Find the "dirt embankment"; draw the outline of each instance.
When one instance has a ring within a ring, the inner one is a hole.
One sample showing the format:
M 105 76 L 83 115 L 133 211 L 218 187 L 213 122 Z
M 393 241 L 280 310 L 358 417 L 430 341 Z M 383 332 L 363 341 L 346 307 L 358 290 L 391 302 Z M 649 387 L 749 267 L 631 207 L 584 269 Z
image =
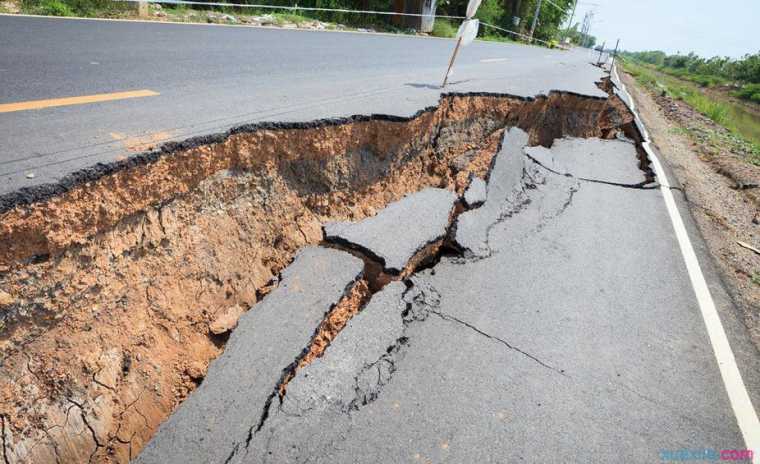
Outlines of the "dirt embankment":
M 654 95 L 637 86 L 630 76 L 624 74 L 622 78 L 635 99 L 643 120 L 659 150 L 671 166 L 683 189 L 699 228 L 727 283 L 733 299 L 743 310 L 745 322 L 756 345 L 760 349 L 760 255 L 740 246 L 737 240 L 760 247 L 760 167 L 750 164 L 742 153 L 733 152 L 730 144 L 716 146 L 708 137 L 700 136 L 709 131 L 724 130 L 685 104 L 662 95 Z
M 633 131 L 630 115 L 618 99 L 602 100 L 557 93 L 533 100 L 488 95 L 443 97 L 439 106 L 421 112 L 413 118 L 360 118 L 300 125 L 244 127 L 221 136 L 173 146 L 161 152 L 142 155 L 98 171 L 82 174 L 64 186 L 0 201 L 6 207 L 0 214 L 0 426 L 4 462 L 126 462 L 136 455 L 162 421 L 203 380 L 209 362 L 219 355 L 238 317 L 266 294 L 300 247 L 322 241 L 321 224 L 327 221 L 363 219 L 408 193 L 433 185 L 462 193 L 471 175 L 486 175 L 505 127 L 518 126 L 531 133 L 531 143 L 548 145 L 562 135 L 609 138 Z M 338 319 L 324 322 L 339 327 L 346 322 Z

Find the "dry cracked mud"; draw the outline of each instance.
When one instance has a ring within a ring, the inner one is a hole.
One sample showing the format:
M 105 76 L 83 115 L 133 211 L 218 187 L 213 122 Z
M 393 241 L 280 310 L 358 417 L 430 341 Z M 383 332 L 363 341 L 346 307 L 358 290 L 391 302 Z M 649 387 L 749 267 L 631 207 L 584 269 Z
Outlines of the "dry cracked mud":
M 59 183 L 0 197 L 0 427 L 4 462 L 127 462 L 137 455 L 158 427 L 204 378 L 209 362 L 221 353 L 237 318 L 247 310 L 256 311 L 256 303 L 278 283 L 279 274 L 303 246 L 321 243 L 324 222 L 363 220 L 407 194 L 431 187 L 451 190 L 461 197 L 473 176 L 487 179 L 506 127 L 520 127 L 529 134 L 529 144 L 548 146 L 563 136 L 613 138 L 622 134 L 639 141 L 630 113 L 618 98 L 600 99 L 555 92 L 531 100 L 502 95 L 444 95 L 438 106 L 423 110 L 412 118 L 360 117 L 303 124 L 244 126 L 223 134 L 165 146 L 160 150 L 77 173 Z M 422 250 L 401 276 L 388 276 L 367 262 L 364 281 L 323 322 L 300 365 L 313 361 L 366 302 L 369 294 L 423 266 L 449 246 L 442 241 Z M 641 167 L 647 168 L 645 156 L 639 152 Z

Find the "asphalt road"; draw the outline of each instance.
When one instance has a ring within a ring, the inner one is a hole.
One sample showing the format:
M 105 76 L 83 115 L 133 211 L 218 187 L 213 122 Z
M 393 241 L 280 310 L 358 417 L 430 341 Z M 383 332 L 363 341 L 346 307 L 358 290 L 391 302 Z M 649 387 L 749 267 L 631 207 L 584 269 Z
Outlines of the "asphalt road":
M 663 462 L 671 450 L 742 449 L 746 447 L 728 391 L 711 340 L 661 190 L 636 186 L 643 179 L 628 141 L 565 141 L 548 150 L 522 150 L 526 137 L 511 131 L 493 169 L 483 206 L 460 215 L 456 239 L 468 252 L 462 257 L 448 257 L 402 284 L 389 285 L 350 323 L 321 357 L 293 379 L 282 403 L 272 395 L 285 364 L 301 351 L 319 316 L 333 304 L 360 269 L 358 261 L 338 250 L 308 249 L 284 273 L 281 285 L 244 317 L 202 384 L 162 427 L 137 461 L 144 463 L 237 462 Z M 299 121 L 371 113 L 409 115 L 439 99 L 438 83 L 453 45 L 451 41 L 391 36 L 184 25 L 44 19 L 0 16 L 0 104 L 145 89 L 159 96 L 0 114 L 0 193 L 56 179 L 95 162 L 112 160 L 152 143 L 217 132 L 247 121 Z M 603 98 L 595 84 L 602 71 L 587 64 L 588 55 L 512 45 L 477 43 L 463 51 L 450 90 L 508 93 L 527 97 L 557 89 Z M 711 264 L 679 191 L 674 192 L 749 395 L 760 405 L 760 366 L 758 354 Z M 391 220 L 385 233 L 372 228 L 370 246 L 378 248 L 377 239 L 403 240 Z M 521 198 L 514 197 L 509 186 L 521 186 Z
M 454 44 L 449 40 L 384 35 L 215 26 L 0 16 L 0 104 L 149 89 L 161 95 L 150 97 L 4 113 L 0 113 L 0 195 L 21 187 L 56 181 L 69 172 L 99 162 L 108 162 L 165 141 L 220 132 L 239 124 L 260 121 L 300 121 L 372 113 L 406 116 L 438 102 L 439 87 Z M 602 72 L 585 64 L 587 55 L 548 50 L 544 48 L 476 42 L 461 52 L 448 91 L 494 91 L 530 97 L 556 89 L 606 96 L 593 85 Z
M 243 317 L 222 355 L 213 363 L 204 382 L 161 427 L 136 461 L 141 464 L 228 462 L 235 464 L 301 462 L 350 463 L 537 462 L 642 463 L 701 460 L 710 453 L 746 449 L 745 441 L 720 372 L 662 194 L 656 186 L 639 186 L 646 177 L 638 168 L 635 149 L 629 141 L 566 138 L 549 149 L 527 148 L 527 135 L 516 128 L 508 133 L 490 175 L 485 204 L 458 217 L 456 239 L 465 251 L 462 256 L 444 258 L 433 267 L 384 288 L 348 324 L 321 357 L 297 371 L 282 399 L 271 395 L 284 366 L 282 351 L 298 352 L 301 346 L 282 334 L 272 337 L 266 324 L 256 323 L 276 311 L 275 327 L 289 327 L 288 333 L 308 334 L 303 321 L 336 303 L 335 289 L 346 285 L 357 271 L 336 263 L 353 259 L 349 254 L 331 249 L 308 249 L 298 256 L 276 291 Z M 402 241 L 419 249 L 427 242 L 397 231 L 396 210 L 403 209 L 410 217 L 450 211 L 451 202 L 434 202 L 423 189 L 357 225 L 357 234 L 343 239 L 370 248 L 375 254 Z M 757 405 L 760 371 L 757 352 L 709 266 L 706 273 L 745 382 Z M 310 281 L 326 267 L 341 270 L 316 287 Z

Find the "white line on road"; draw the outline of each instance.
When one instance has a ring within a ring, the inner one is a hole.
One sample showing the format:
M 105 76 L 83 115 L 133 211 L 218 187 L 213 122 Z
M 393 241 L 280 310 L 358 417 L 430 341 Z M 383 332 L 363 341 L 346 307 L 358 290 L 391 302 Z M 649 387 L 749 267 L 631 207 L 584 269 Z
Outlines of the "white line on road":
M 707 283 L 671 190 L 671 185 L 657 155 L 651 147 L 648 135 L 645 131 L 643 147 L 651 160 L 660 183 L 665 204 L 673 225 L 675 232 L 707 331 L 729 399 L 747 448 L 753 451 L 753 464 L 760 464 L 760 422 L 751 401 Z M 643 126 L 635 107 L 632 97 L 623 84 L 615 68 L 612 71 L 620 84 L 621 89 L 627 96 L 630 102 L 630 110 Z
M 489 59 L 481 59 L 480 62 L 485 63 L 499 62 L 506 61 L 509 59 L 507 58 L 493 58 Z

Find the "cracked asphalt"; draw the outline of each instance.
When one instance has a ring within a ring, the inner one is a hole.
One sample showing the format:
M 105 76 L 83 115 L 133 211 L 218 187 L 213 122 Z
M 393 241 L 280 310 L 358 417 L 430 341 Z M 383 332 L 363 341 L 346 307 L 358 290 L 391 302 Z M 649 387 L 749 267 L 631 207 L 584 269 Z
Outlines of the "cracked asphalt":
M 296 371 L 283 397 L 274 396 L 278 380 L 290 361 L 280 355 L 279 368 L 257 350 L 261 343 L 236 330 L 223 355 L 213 365 L 205 382 L 160 429 L 137 463 L 381 462 L 659 462 L 661 451 L 685 449 L 744 449 L 744 443 L 721 378 L 660 191 L 645 182 L 632 143 L 626 140 L 562 139 L 548 149 L 525 148 L 528 136 L 517 128 L 509 130 L 487 180 L 485 202 L 455 218 L 455 239 L 462 252 L 443 256 L 438 263 L 379 290 L 316 361 Z M 291 310 L 281 323 L 299 326 L 300 339 L 266 336 L 267 353 L 288 349 L 292 360 L 304 346 L 307 327 L 294 316 L 302 309 L 315 316 L 328 310 L 340 295 L 336 291 L 354 280 L 359 269 L 354 264 L 334 277 L 318 277 L 332 282 L 325 291 L 309 289 L 309 266 L 325 269 L 359 260 L 338 249 L 311 249 L 297 257 L 280 286 L 240 320 L 243 330 L 267 330 L 252 321 L 279 308 Z M 756 403 L 759 384 L 757 354 L 709 266 L 705 268 L 747 387 Z M 366 221 L 355 226 L 372 236 L 365 246 L 382 248 L 382 241 L 403 240 L 392 221 Z M 402 209 L 431 193 L 422 191 L 390 206 L 391 212 Z M 450 200 L 428 205 L 448 214 Z M 324 296 L 302 301 L 296 291 Z
M 428 106 L 436 105 L 441 93 L 440 84 L 455 41 L 404 36 L 219 26 L 7 16 L 0 15 L 0 77 L 0 104 L 148 89 L 159 94 L 151 97 L 5 113 L 0 116 L 0 194 L 60 180 L 63 176 L 98 163 L 112 162 L 167 142 L 223 132 L 232 127 L 251 122 L 299 122 L 356 115 L 381 114 L 408 117 Z M 475 42 L 459 55 L 448 92 L 497 92 L 530 98 L 556 89 L 603 98 L 607 96 L 593 83 L 603 76 L 601 69 L 589 65 L 586 52 L 568 52 L 511 44 Z M 499 62 L 482 61 L 496 58 L 506 58 Z
M 528 146 L 527 133 L 510 129 L 486 180 L 475 179 L 460 203 L 466 209 L 456 217 L 453 194 L 436 188 L 413 194 L 360 223 L 324 225 L 332 247 L 304 248 L 282 275 L 278 286 L 242 318 L 199 388 L 166 420 L 135 462 L 145 464 L 328 462 L 332 463 L 591 462 L 661 462 L 661 452 L 684 449 L 741 449 L 745 447 L 659 186 L 640 169 L 635 146 L 628 140 L 561 139 L 548 148 Z M 149 88 L 160 95 L 115 102 L 7 113 L 0 128 L 0 193 L 52 181 L 97 162 L 110 162 L 164 141 L 214 133 L 250 121 L 300 121 L 374 113 L 409 116 L 439 100 L 438 82 L 451 50 L 451 41 L 369 35 L 0 16 L 0 71 L 9 85 L 0 88 L 2 103 Z M 603 99 L 607 97 L 595 84 L 604 74 L 582 53 L 478 42 L 461 54 L 451 92 L 495 92 L 530 98 L 554 89 Z M 296 368 L 322 320 L 363 277 L 361 254 L 395 276 L 426 247 L 447 235 L 447 251 L 413 274 L 379 289 L 313 363 Z M 688 213 L 682 192 L 673 190 L 752 401 L 760 405 L 760 359 Z M 278 387 L 288 378 L 284 396 Z M 83 427 L 93 430 L 82 413 Z

